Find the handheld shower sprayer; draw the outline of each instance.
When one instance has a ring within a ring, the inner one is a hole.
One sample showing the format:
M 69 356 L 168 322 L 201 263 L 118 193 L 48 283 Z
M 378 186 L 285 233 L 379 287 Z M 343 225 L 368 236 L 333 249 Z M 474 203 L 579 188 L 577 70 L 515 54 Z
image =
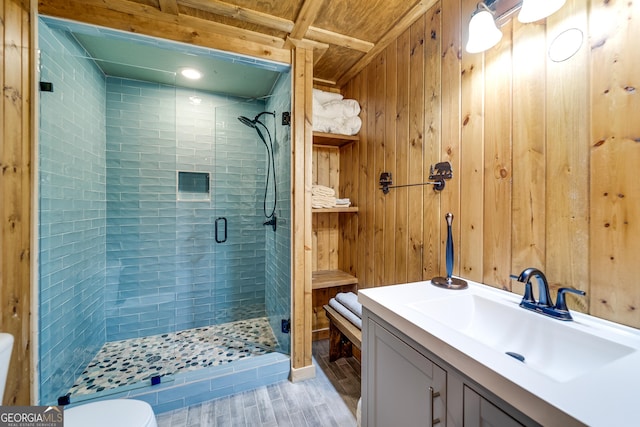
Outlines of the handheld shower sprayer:
M 267 153 L 267 169 L 263 207 L 264 216 L 268 220 L 262 225 L 271 225 L 275 232 L 277 220 L 275 215 L 277 200 L 277 190 L 275 170 L 275 161 L 272 136 L 266 124 L 259 119 L 264 115 L 269 115 L 273 116 L 275 121 L 276 112 L 263 111 L 251 119 L 245 116 L 239 116 L 238 119 L 244 125 L 254 129 L 265 146 Z M 273 181 L 273 206 L 270 213 L 267 212 L 267 197 L 269 185 L 269 182 L 272 177 Z M 266 131 L 270 143 L 268 143 L 258 124 Z

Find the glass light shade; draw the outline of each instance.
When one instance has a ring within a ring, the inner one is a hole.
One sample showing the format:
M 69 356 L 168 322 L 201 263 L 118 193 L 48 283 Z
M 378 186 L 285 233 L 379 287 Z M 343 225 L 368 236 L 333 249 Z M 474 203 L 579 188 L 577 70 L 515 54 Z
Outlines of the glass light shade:
M 557 11 L 565 4 L 566 0 L 523 0 L 522 6 L 518 16 L 518 20 L 523 23 L 531 23 L 546 18 Z
M 473 15 L 469 23 L 469 38 L 465 48 L 468 53 L 477 53 L 482 52 L 496 45 L 501 39 L 503 35 L 501 31 L 497 27 L 493 16 L 488 10 L 482 10 Z

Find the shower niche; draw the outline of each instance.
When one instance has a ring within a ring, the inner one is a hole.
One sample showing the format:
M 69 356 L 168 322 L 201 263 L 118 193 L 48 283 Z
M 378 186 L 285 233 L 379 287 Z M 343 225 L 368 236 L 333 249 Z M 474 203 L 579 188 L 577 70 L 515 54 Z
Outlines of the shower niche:
M 271 138 L 270 157 L 265 155 L 265 145 L 256 131 L 237 120 L 238 116 L 253 117 L 264 111 L 290 111 L 290 78 L 288 66 L 270 63 L 243 64 L 234 74 L 241 80 L 256 74 L 267 80 L 268 92 L 252 95 L 238 92 L 243 82 L 228 81 L 228 91 L 213 90 L 185 83 L 168 64 L 180 64 L 195 56 L 209 73 L 220 75 L 234 59 L 228 54 L 39 16 L 40 80 L 54 83 L 55 91 L 39 93 L 40 124 L 37 168 L 39 187 L 38 237 L 39 241 L 38 285 L 39 293 L 38 403 L 42 405 L 131 396 L 150 402 L 158 413 L 288 378 L 290 337 L 280 331 L 282 319 L 290 319 L 290 127 L 264 120 Z M 99 55 L 109 44 L 122 58 L 163 57 L 165 64 L 133 64 Z M 266 211 L 272 209 L 279 220 L 277 232 L 263 225 Z
M 203 201 L 210 200 L 210 174 L 207 172 L 189 172 L 177 171 L 177 199 L 184 201 Z

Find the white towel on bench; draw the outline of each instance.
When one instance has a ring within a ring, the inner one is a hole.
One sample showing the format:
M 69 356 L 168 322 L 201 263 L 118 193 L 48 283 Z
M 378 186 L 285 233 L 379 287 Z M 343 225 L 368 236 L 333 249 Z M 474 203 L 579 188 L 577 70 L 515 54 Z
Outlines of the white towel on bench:
M 336 310 L 338 313 L 344 317 L 350 322 L 360 329 L 362 329 L 362 320 L 355 314 L 335 299 L 335 298 L 331 298 L 329 302 L 329 306 Z
M 341 292 L 336 295 L 336 300 L 356 315 L 360 318 L 362 318 L 362 305 L 358 302 L 356 293 L 350 292 Z

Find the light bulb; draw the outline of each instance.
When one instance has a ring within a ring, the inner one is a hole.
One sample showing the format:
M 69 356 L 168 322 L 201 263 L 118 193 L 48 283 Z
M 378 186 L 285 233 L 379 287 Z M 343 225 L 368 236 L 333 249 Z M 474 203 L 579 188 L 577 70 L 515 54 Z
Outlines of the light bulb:
M 523 0 L 522 6 L 519 13 L 518 20 L 523 23 L 531 23 L 546 18 L 557 11 L 565 4 L 566 0 Z
M 468 53 L 477 53 L 482 52 L 496 45 L 501 39 L 503 35 L 501 31 L 497 27 L 493 15 L 487 10 L 481 10 L 473 15 L 469 23 L 469 38 L 465 48 Z

